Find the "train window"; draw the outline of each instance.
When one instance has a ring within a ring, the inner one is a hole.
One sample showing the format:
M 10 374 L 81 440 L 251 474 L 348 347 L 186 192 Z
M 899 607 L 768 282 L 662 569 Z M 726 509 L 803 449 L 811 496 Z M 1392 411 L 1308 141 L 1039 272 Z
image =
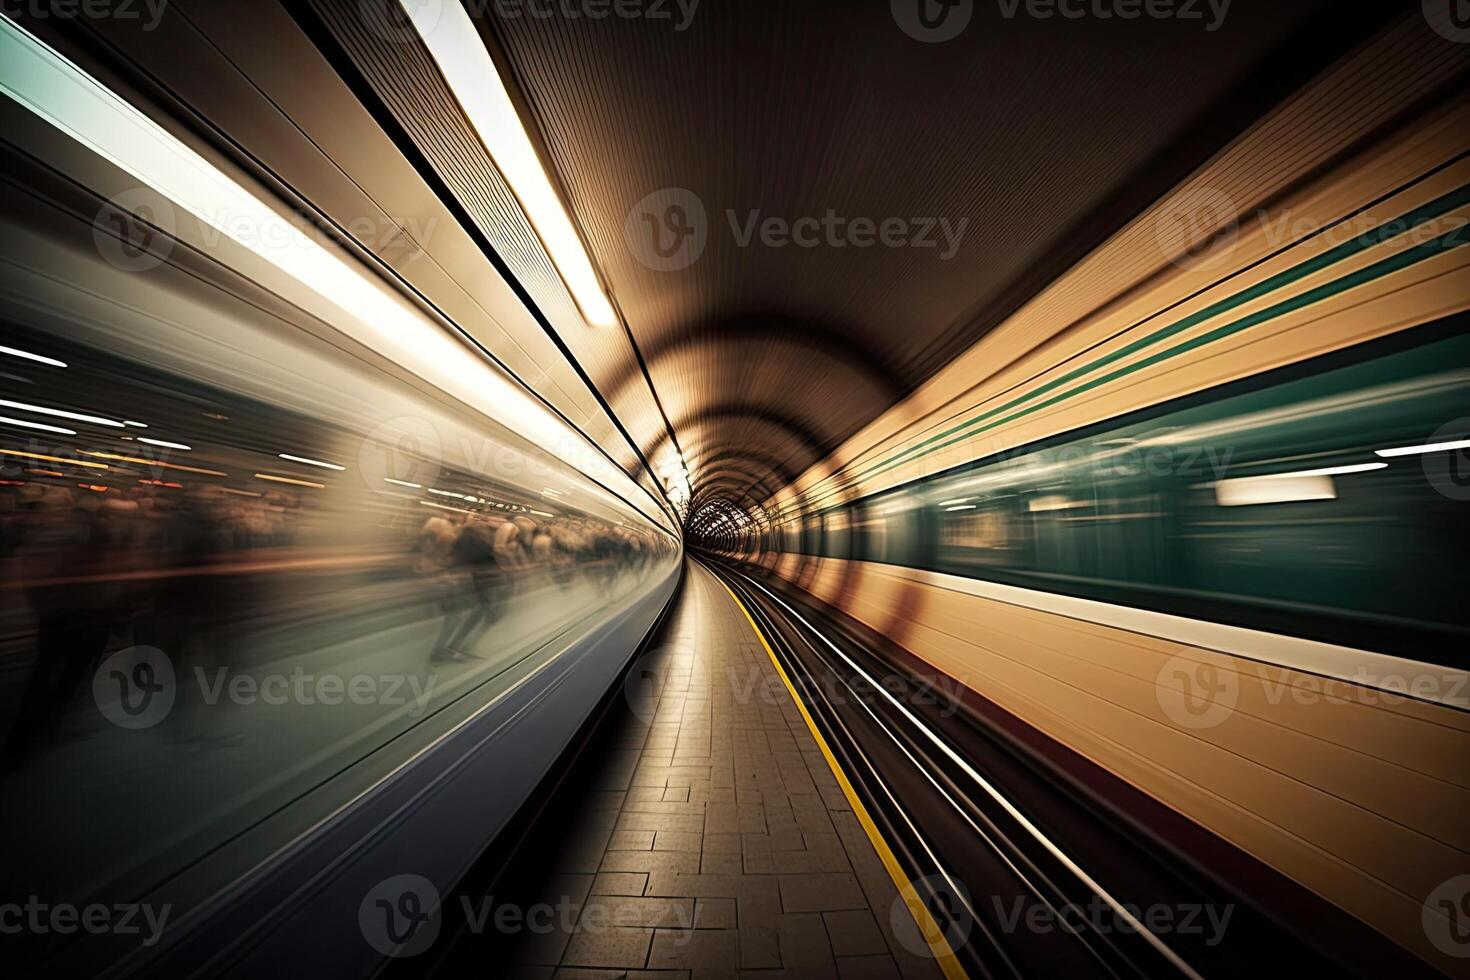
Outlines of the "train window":
M 1303 378 L 1261 379 L 1149 418 L 948 472 L 860 504 L 862 557 L 1074 594 L 1424 657 L 1424 644 L 1459 650 L 1470 629 L 1452 561 L 1470 545 L 1470 456 L 1461 444 L 1470 433 L 1470 337 L 1440 330 L 1417 347 L 1361 351 L 1356 361 Z M 932 524 L 916 523 L 904 499 L 921 499 Z M 933 553 L 906 545 L 904 538 L 927 533 Z M 1384 583 L 1413 579 L 1413 590 L 1387 588 Z
M 851 522 L 851 510 L 844 505 L 824 511 L 821 515 L 823 530 L 823 549 L 821 553 L 826 557 L 845 559 L 853 557 Z
M 300 831 L 295 822 L 322 819 L 562 650 L 660 587 L 678 567 L 679 543 L 632 505 L 480 413 L 418 387 L 285 318 L 266 284 L 235 277 L 218 284 L 166 262 L 130 275 L 105 262 L 88 219 L 98 205 L 80 186 L 15 181 L 2 226 L 10 289 L 28 301 L 7 308 L 0 344 L 43 357 L 5 366 L 17 399 L 0 429 L 0 613 L 9 690 L 0 705 L 7 882 L 20 892 L 120 900 L 187 868 L 202 878 L 259 860 Z M 205 858 L 237 846 L 243 850 L 215 864 Z M 48 408 L 77 416 L 57 426 Z

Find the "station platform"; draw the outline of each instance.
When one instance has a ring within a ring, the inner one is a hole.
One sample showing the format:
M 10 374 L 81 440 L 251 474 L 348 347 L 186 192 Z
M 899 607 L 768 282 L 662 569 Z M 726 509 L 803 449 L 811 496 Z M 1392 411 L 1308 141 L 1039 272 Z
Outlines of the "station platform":
M 555 928 L 524 934 L 505 948 L 499 968 L 516 977 L 744 977 L 933 978 L 943 975 L 880 857 L 881 840 L 871 839 L 749 618 L 716 576 L 692 560 L 675 611 L 628 678 L 627 693 L 598 733 L 602 746 L 582 768 L 598 775 L 558 795 L 556 843 L 528 842 L 524 853 L 555 856 L 522 875 L 518 895 L 528 908 L 556 908 Z

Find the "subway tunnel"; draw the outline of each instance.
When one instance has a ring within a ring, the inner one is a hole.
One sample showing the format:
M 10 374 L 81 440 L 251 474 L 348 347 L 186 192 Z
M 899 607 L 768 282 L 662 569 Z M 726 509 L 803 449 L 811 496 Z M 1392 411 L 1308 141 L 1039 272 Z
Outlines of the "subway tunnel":
M 0 5 L 0 294 L 0 962 L 7 977 L 939 978 L 1323 976 L 1470 977 L 1470 182 L 1470 14 L 1463 0 L 1342 4 L 1301 0 L 8 0 Z

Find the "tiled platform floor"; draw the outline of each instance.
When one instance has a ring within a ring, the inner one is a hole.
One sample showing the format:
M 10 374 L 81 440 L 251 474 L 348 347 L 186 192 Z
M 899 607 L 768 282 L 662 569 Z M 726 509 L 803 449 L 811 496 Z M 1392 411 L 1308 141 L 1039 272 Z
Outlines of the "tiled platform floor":
M 541 901 L 573 910 L 556 920 L 570 925 L 521 940 L 492 974 L 559 978 L 665 977 L 934 978 L 941 975 L 812 736 L 744 616 L 712 574 L 691 561 L 681 598 L 659 644 L 641 660 L 627 687 L 629 709 L 615 727 L 599 783 L 569 793 L 579 810 L 546 872 Z

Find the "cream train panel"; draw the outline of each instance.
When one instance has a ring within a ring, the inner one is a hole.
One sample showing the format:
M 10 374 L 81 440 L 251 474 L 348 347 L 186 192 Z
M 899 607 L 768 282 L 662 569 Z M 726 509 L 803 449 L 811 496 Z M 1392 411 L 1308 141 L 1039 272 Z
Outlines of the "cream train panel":
M 838 482 L 863 496 L 987 453 L 1083 425 L 1066 414 L 1070 400 L 1037 420 L 1027 415 L 1019 425 L 999 425 L 949 449 L 906 458 L 914 446 L 990 409 L 1211 305 L 1310 260 L 1358 235 L 1470 184 L 1470 160 L 1457 159 L 1470 150 L 1470 106 L 1459 106 L 1425 122 L 1271 210 L 1239 231 L 1224 254 L 1211 255 L 1130 290 L 1116 303 L 1116 282 L 1098 282 L 1094 309 L 1038 323 L 1023 310 L 841 449 L 833 459 L 858 460 L 833 473 L 832 461 L 818 465 L 770 502 L 781 507 L 833 505 Z M 1470 305 L 1462 279 L 1438 280 L 1443 273 L 1463 270 L 1468 261 L 1460 248 L 1305 307 L 1166 361 L 1125 381 L 1149 380 L 1085 419 L 1094 421 L 1426 322 Z M 1064 391 L 1244 317 L 1402 253 L 1402 236 L 1305 276 L 1059 389 Z M 1153 379 L 1185 370 L 1183 366 L 1311 323 L 1310 340 L 1287 341 L 1269 351 L 1212 363 L 1198 381 L 1154 385 Z M 1415 229 L 1412 241 L 1464 227 L 1468 211 L 1461 205 Z M 1353 310 L 1387 294 L 1397 297 L 1390 314 Z M 1312 229 L 1326 229 L 1273 256 L 1286 243 Z M 1052 288 L 1063 289 L 1087 262 Z M 1100 389 L 1111 394 L 1129 386 L 1109 384 Z M 1356 213 L 1392 190 L 1392 196 Z
M 820 595 L 846 583 L 845 612 L 902 642 L 907 649 L 1045 733 L 1361 918 L 1420 955 L 1434 957 L 1420 923 L 1421 902 L 1453 869 L 1470 867 L 1470 829 L 1462 820 L 1470 799 L 1470 714 L 1344 683 L 1325 689 L 1320 678 L 1134 630 L 1101 625 L 971 594 L 976 583 L 937 573 L 823 558 L 815 579 Z M 1215 724 L 1181 723 L 1169 666 L 1208 663 L 1236 678 L 1237 701 Z M 1115 607 L 1147 630 L 1157 614 Z

